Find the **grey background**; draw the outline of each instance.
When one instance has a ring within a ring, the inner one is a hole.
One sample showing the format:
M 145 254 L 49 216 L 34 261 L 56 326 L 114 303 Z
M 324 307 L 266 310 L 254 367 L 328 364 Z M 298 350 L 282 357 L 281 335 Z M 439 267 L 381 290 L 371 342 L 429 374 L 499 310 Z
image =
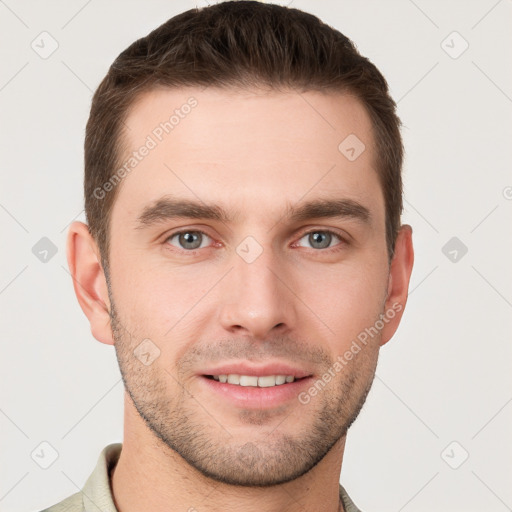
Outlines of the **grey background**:
M 404 221 L 413 225 L 416 256 L 410 298 L 402 325 L 394 339 L 383 348 L 374 385 L 360 417 L 349 432 L 341 479 L 356 503 L 365 511 L 512 511 L 512 399 L 511 372 L 512 244 L 510 234 L 512 187 L 510 142 L 512 138 L 511 0 L 451 1 L 404 0 L 374 1 L 293 0 L 290 5 L 312 12 L 350 37 L 387 77 L 404 124 L 406 205 Z M 28 1 L 0 0 L 0 65 L 1 153 L 0 221 L 2 237 L 0 291 L 2 357 L 0 361 L 0 510 L 17 512 L 42 509 L 79 490 L 91 472 L 104 445 L 122 440 L 122 385 L 113 347 L 96 342 L 75 298 L 65 256 L 66 229 L 73 219 L 82 219 L 82 143 L 92 93 L 119 51 L 175 14 L 196 5 L 195 1 Z M 51 50 L 52 38 L 59 44 L 55 52 L 43 59 L 40 52 Z M 51 448 L 41 442 L 49 443 L 59 455 L 53 462 Z

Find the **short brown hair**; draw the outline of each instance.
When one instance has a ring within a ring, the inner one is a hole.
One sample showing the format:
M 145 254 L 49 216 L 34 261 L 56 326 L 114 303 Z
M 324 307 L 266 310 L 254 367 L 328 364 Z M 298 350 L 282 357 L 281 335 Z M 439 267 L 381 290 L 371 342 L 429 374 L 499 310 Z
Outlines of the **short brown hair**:
M 403 205 L 401 171 L 403 156 L 403 148 L 395 102 L 389 95 L 387 82 L 374 64 L 360 54 L 349 39 L 314 16 L 296 9 L 252 1 L 239 0 L 224 2 L 200 9 L 191 9 L 170 19 L 148 35 L 136 41 L 119 55 L 94 94 L 85 136 L 85 210 L 90 232 L 98 244 L 104 269 L 108 271 L 109 251 L 109 224 L 112 207 L 119 187 L 99 196 L 97 192 L 113 175 L 120 164 L 124 123 L 131 105 L 141 94 L 157 87 L 206 86 L 251 88 L 258 85 L 289 88 L 302 92 L 310 90 L 333 92 L 346 92 L 358 98 L 365 108 L 372 122 L 377 156 L 375 163 L 384 195 L 386 214 L 386 234 L 388 254 L 392 257 Z

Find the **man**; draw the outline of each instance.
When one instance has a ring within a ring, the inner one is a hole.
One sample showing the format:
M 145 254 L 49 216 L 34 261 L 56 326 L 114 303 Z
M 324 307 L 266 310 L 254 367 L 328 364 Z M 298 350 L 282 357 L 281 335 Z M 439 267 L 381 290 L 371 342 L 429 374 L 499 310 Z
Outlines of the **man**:
M 410 227 L 399 224 L 402 205 L 400 124 L 385 81 L 376 67 L 358 53 L 347 38 L 310 15 L 295 9 L 246 1 L 223 3 L 179 14 L 120 54 L 94 95 L 85 141 L 85 202 L 88 225 L 73 222 L 68 236 L 68 260 L 77 297 L 97 341 L 114 345 L 126 391 L 124 440 L 106 447 L 83 490 L 48 511 L 239 511 L 358 511 L 339 481 L 347 431 L 362 407 L 374 377 L 379 350 L 395 333 L 405 306 L 413 256 Z

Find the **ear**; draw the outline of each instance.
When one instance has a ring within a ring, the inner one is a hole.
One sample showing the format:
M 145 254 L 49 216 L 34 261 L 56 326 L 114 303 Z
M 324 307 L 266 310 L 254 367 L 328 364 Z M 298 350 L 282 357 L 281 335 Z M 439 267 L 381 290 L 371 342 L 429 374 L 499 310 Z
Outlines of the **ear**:
M 69 228 L 67 242 L 67 258 L 76 296 L 83 311 L 89 320 L 93 336 L 99 341 L 106 344 L 114 344 L 111 327 L 109 311 L 110 305 L 105 275 L 102 267 L 99 249 L 86 224 L 79 222 L 73 222 Z
M 412 240 L 412 228 L 408 225 L 403 225 L 399 231 L 395 245 L 395 249 L 390 268 L 388 284 L 388 291 L 385 306 L 385 325 L 382 330 L 381 345 L 383 345 L 392 338 L 397 329 L 403 314 L 407 300 L 409 283 L 414 261 L 414 254 Z

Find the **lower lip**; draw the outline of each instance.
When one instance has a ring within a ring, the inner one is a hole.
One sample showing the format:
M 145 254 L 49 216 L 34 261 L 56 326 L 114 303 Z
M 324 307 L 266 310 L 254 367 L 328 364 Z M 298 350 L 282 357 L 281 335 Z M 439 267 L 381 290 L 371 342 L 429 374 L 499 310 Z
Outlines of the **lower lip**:
M 199 378 L 209 390 L 221 396 L 230 401 L 235 405 L 244 408 L 253 408 L 257 409 L 277 407 L 293 400 L 298 400 L 299 393 L 305 388 L 309 386 L 312 377 L 308 377 L 289 383 L 268 387 L 243 386 L 224 383 L 202 376 Z

